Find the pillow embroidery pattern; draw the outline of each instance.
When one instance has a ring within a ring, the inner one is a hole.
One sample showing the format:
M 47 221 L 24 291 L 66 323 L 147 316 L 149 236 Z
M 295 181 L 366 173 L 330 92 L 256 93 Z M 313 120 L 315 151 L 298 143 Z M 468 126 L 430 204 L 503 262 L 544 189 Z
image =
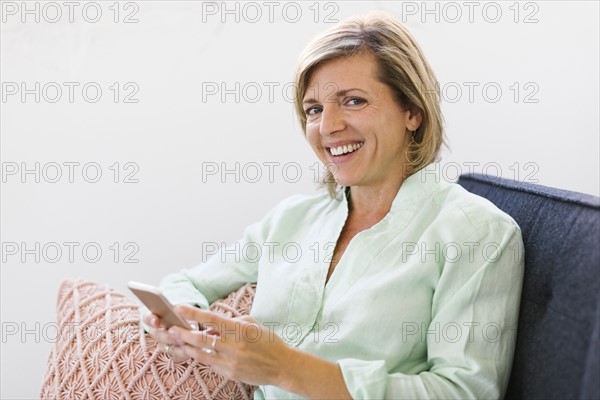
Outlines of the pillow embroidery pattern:
M 194 361 L 175 363 L 167 357 L 150 335 L 146 334 L 140 326 L 138 306 L 133 300 L 105 286 L 93 282 L 66 280 L 61 284 L 58 295 L 57 318 L 60 332 L 49 357 L 47 370 L 41 390 L 41 399 L 100 399 L 104 400 L 173 399 L 251 399 L 255 387 L 226 379 L 213 371 L 211 367 Z M 249 284 L 210 306 L 211 310 L 232 317 L 249 315 L 256 286 Z

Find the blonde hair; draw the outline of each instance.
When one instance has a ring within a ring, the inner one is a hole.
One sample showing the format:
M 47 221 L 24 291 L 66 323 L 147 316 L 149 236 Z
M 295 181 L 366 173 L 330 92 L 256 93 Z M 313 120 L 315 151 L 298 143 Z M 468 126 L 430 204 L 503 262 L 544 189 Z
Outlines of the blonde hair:
M 306 116 L 302 104 L 312 72 L 324 62 L 354 55 L 363 51 L 367 51 L 374 56 L 378 65 L 378 79 L 390 88 L 399 104 L 406 110 L 421 114 L 422 122 L 414 134 L 406 156 L 409 160 L 413 174 L 436 159 L 444 142 L 443 131 L 443 118 L 441 112 L 436 77 L 420 48 L 408 30 L 394 18 L 384 13 L 372 13 L 365 16 L 353 17 L 345 20 L 317 37 L 309 44 L 300 57 L 295 76 L 295 108 L 302 130 L 306 130 Z M 337 184 L 329 171 L 323 182 L 328 188 L 330 194 L 335 197 Z

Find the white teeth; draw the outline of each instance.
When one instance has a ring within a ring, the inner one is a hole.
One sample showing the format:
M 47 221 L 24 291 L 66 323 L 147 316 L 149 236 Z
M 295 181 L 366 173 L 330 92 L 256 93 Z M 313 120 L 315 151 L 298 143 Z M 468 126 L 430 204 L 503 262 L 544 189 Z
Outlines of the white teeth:
M 353 152 L 357 150 L 362 147 L 363 143 L 358 143 L 353 145 L 349 145 L 339 146 L 335 148 L 330 148 L 330 153 L 335 156 L 336 156 Z

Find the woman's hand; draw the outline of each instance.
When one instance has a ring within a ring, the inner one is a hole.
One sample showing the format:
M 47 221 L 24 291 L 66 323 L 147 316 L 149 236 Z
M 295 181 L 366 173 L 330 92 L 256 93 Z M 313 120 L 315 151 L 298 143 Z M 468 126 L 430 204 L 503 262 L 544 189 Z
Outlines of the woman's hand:
M 350 399 L 341 371 L 338 365 L 289 346 L 269 329 L 249 317 L 232 318 L 186 305 L 176 306 L 176 311 L 183 319 L 196 321 L 205 329 L 201 330 L 189 330 L 174 326 L 166 330 L 157 315 L 151 314 L 144 318 L 144 322 L 151 327 L 150 333 L 164 346 L 168 346 L 168 353 L 176 361 L 194 360 L 212 367 L 216 372 L 229 379 L 256 385 L 273 385 L 308 398 L 323 398 Z
M 181 343 L 175 341 L 162 323 L 160 318 L 157 314 L 150 313 L 144 317 L 144 323 L 150 327 L 149 332 L 152 336 L 159 344 L 159 345 L 174 362 L 181 362 L 191 359 L 177 345 Z
M 156 332 L 162 343 L 173 343 L 170 353 L 184 359 L 192 358 L 197 361 L 211 366 L 218 373 L 229 379 L 256 385 L 263 384 L 277 385 L 286 368 L 288 358 L 292 356 L 292 350 L 278 337 L 264 326 L 249 317 L 233 318 L 228 318 L 218 314 L 182 304 L 175 309 L 184 319 L 198 321 L 206 330 L 193 331 L 174 326 L 167 331 L 161 330 Z

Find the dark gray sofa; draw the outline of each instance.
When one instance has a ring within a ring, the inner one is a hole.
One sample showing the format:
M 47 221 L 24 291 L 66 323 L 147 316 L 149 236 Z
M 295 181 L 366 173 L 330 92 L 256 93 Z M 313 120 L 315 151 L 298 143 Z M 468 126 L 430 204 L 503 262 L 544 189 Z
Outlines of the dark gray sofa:
M 514 218 L 521 228 L 525 247 L 525 273 L 515 357 L 506 399 L 600 399 L 599 343 L 600 309 L 600 198 L 583 194 L 499 178 L 492 178 L 477 174 L 467 174 L 460 177 L 458 183 L 471 192 L 486 198 Z

